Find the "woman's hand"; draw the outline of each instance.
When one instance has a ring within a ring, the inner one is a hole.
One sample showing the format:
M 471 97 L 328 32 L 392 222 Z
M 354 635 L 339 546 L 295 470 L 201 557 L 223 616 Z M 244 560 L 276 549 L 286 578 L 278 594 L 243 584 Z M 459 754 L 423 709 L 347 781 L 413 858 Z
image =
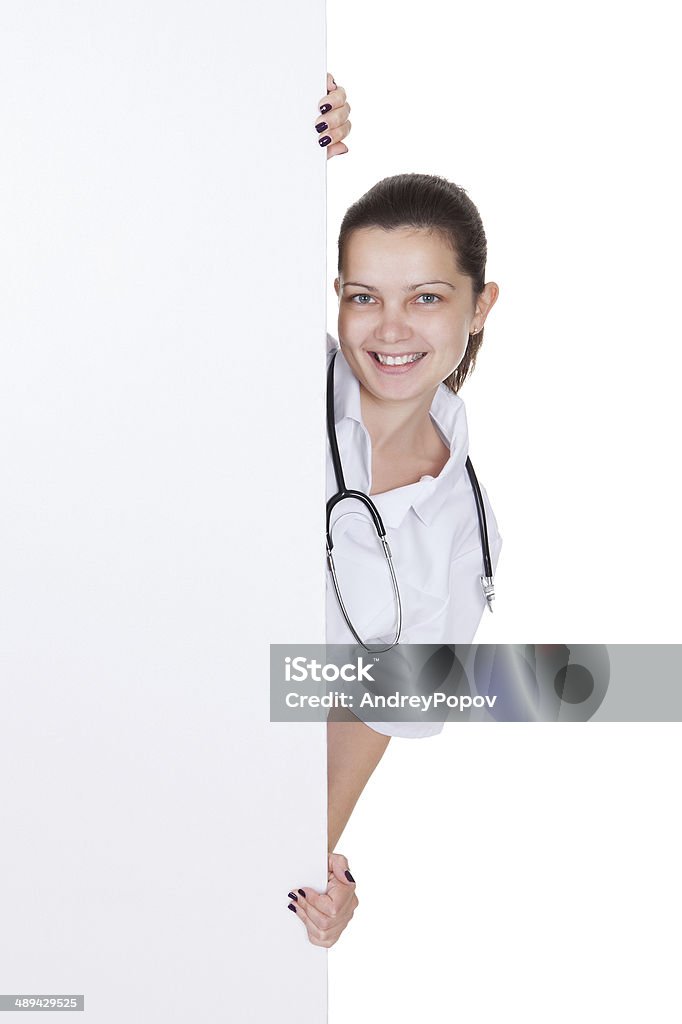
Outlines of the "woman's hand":
M 327 73 L 327 95 L 318 102 L 318 113 L 315 119 L 315 130 L 319 145 L 325 147 L 327 151 L 327 158 L 347 153 L 348 149 L 342 141 L 349 134 L 351 127 L 351 122 L 347 119 L 351 107 L 346 101 L 346 91 L 341 87 L 336 85 L 332 75 Z
M 292 901 L 289 905 L 306 926 L 309 940 L 312 944 L 329 948 L 337 941 L 351 919 L 359 901 L 355 893 L 355 883 L 348 869 L 348 862 L 345 856 L 332 852 L 328 858 L 329 875 L 326 893 L 321 895 L 308 886 L 288 894 Z

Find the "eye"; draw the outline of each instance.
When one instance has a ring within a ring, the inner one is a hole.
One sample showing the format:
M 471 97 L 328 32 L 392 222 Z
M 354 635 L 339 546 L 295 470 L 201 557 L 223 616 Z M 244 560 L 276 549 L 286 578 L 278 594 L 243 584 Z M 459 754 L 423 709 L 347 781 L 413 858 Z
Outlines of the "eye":
M 362 302 L 355 302 L 355 300 L 369 299 L 374 301 L 373 296 L 366 293 L 358 293 L 349 297 L 349 301 L 358 305 L 365 305 L 370 303 Z M 430 301 L 428 302 L 420 303 L 418 304 L 433 305 L 442 302 L 441 297 L 433 293 L 421 293 L 417 298 L 432 299 L 437 301 L 435 302 Z

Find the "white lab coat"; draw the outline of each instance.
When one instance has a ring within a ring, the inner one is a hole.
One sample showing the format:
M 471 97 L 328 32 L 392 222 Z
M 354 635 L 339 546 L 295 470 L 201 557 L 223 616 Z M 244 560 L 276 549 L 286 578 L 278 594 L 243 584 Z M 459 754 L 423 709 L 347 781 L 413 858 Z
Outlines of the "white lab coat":
M 464 402 L 442 383 L 435 394 L 429 414 L 450 449 L 450 458 L 436 479 L 426 474 L 417 482 L 371 496 L 383 520 L 392 555 L 403 608 L 402 644 L 472 643 L 486 604 L 480 581 L 484 569 L 475 499 L 465 464 L 468 453 L 468 433 Z M 372 520 L 357 501 L 340 501 L 332 515 L 334 554 L 342 594 L 353 624 L 364 641 L 391 640 L 394 634 L 394 596 L 385 560 Z M 334 351 L 338 350 L 334 369 L 336 430 L 346 486 L 369 494 L 371 486 L 371 439 L 362 421 L 359 383 L 349 366 L 335 338 L 327 334 L 327 367 Z M 333 644 L 356 644 L 340 610 L 329 572 L 327 572 L 326 643 Z M 367 720 L 366 724 L 384 735 L 419 738 L 442 732 L 443 722 L 380 722 Z M 494 572 L 503 542 L 485 488 L 481 484 Z M 327 442 L 327 499 L 338 491 L 329 446 Z

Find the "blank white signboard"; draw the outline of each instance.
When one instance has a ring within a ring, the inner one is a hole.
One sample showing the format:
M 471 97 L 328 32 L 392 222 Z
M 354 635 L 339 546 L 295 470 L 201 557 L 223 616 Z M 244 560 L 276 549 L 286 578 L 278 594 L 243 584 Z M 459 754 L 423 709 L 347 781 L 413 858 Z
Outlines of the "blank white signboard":
M 303 925 L 286 909 L 291 885 L 326 886 L 325 727 L 269 723 L 269 643 L 322 642 L 324 626 L 323 516 L 326 160 L 313 135 L 314 106 L 325 90 L 325 11 L 320 0 L 238 6 L 223 2 L 4 0 L 0 5 L 0 798 L 0 994 L 84 994 L 84 1011 L 64 1011 L 69 1018 L 94 1024 L 326 1021 L 326 950 L 309 944 Z

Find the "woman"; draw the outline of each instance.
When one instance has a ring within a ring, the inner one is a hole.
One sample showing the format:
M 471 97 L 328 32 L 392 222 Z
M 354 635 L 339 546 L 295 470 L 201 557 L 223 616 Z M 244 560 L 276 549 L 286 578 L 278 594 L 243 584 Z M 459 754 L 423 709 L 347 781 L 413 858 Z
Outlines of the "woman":
M 474 367 L 483 336 L 484 323 L 497 298 L 498 285 L 485 281 L 486 237 L 477 209 L 462 189 L 437 175 L 405 174 L 382 180 L 348 210 L 340 228 L 336 290 L 339 301 L 338 344 L 328 335 L 328 363 L 334 361 L 334 421 L 346 485 L 371 496 L 386 527 L 402 604 L 401 643 L 471 643 L 486 605 L 480 531 L 475 499 L 467 470 L 468 436 L 464 404 L 457 393 Z M 328 724 L 328 848 L 330 859 L 330 887 L 323 896 L 308 889 L 290 893 L 291 906 L 305 922 L 312 943 L 331 946 L 351 918 L 357 902 L 346 859 L 333 852 L 359 796 L 393 736 L 416 738 L 440 733 L 443 722 L 362 722 L 351 716 L 349 721 L 330 717 Z M 340 589 L 356 633 L 366 642 L 390 643 L 397 627 L 393 587 L 372 520 L 361 504 L 343 499 L 332 512 L 333 553 Z M 356 641 L 328 577 L 327 644 L 344 644 Z M 498 564 L 502 541 L 486 491 L 481 487 L 493 568 Z M 327 498 L 337 491 L 337 476 L 328 444 Z
M 329 361 L 333 358 L 335 427 L 346 487 L 371 495 L 386 528 L 402 604 L 401 644 L 471 643 L 486 605 L 486 589 L 481 585 L 484 563 L 475 494 L 467 468 L 468 434 L 464 405 L 457 393 L 472 370 L 482 341 L 484 322 L 498 296 L 498 285 L 485 281 L 486 239 L 478 211 L 464 190 L 437 175 L 403 174 L 381 180 L 347 211 L 341 225 L 336 293 L 339 298 L 339 345 L 328 335 Z M 338 596 L 328 577 L 327 643 L 346 644 L 359 637 L 366 643 L 392 644 L 397 628 L 394 588 L 372 518 L 361 501 L 347 498 L 332 508 L 330 533 L 340 594 L 351 622 L 343 614 Z M 501 538 L 485 490 L 481 489 L 492 561 L 499 557 Z M 407 731 L 390 729 L 390 735 L 426 736 L 442 729 L 410 722 Z M 327 496 L 338 492 L 337 472 L 328 446 Z

